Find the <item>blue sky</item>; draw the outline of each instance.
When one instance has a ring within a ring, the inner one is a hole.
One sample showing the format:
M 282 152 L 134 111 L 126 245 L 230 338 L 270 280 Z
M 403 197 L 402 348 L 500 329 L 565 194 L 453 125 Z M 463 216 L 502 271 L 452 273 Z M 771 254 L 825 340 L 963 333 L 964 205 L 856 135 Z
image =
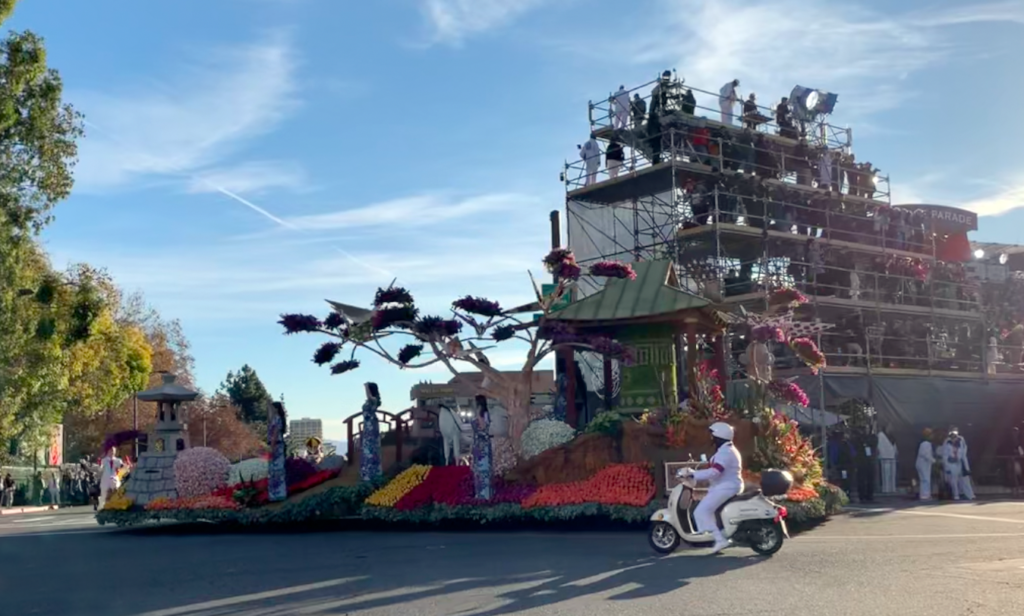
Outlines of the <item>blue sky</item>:
M 323 417 L 328 436 L 342 437 L 342 418 L 359 410 L 364 379 L 381 382 L 386 408 L 406 408 L 410 384 L 446 374 L 396 370 L 367 358 L 359 372 L 336 378 L 308 361 L 320 339 L 282 336 L 276 321 L 280 312 L 324 312 L 323 298 L 367 305 L 375 288 L 397 276 L 427 310 L 442 310 L 456 297 L 472 292 L 509 303 L 530 298 L 527 268 L 537 272 L 548 241 L 547 213 L 565 204 L 557 173 L 587 134 L 586 103 L 619 87 L 648 81 L 665 68 L 676 68 L 692 86 L 713 90 L 735 76 L 763 102 L 776 100 L 798 83 L 840 93 L 835 122 L 853 126 L 855 153 L 893 176 L 894 202 L 927 202 L 969 207 L 985 215 L 976 239 L 1024 243 L 1024 171 L 1018 144 L 1024 139 L 1024 72 L 1024 2 L 902 2 L 895 13 L 891 3 L 820 0 L 592 0 L 225 0 L 198 2 L 98 0 L 66 3 L 56 12 L 45 2 L 22 2 L 10 26 L 35 30 L 46 38 L 50 63 L 64 75 L 67 99 L 87 115 L 75 194 L 56 210 L 56 222 L 43 236 L 57 266 L 81 260 L 105 267 L 128 289 L 141 289 L 166 316 L 180 318 L 193 345 L 200 385 L 212 391 L 228 371 L 250 363 L 275 395 L 283 393 L 294 416 Z M 501 366 L 516 360 L 514 349 L 491 357 Z

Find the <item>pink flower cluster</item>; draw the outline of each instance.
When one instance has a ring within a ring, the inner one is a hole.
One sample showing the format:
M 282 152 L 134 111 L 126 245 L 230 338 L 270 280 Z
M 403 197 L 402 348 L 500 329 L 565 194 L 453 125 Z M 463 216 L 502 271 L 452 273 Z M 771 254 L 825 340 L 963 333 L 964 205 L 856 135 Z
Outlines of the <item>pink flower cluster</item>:
M 784 380 L 776 380 L 769 383 L 768 388 L 769 392 L 774 398 L 787 404 L 796 405 L 805 407 L 809 406 L 810 402 L 808 397 L 804 391 L 795 383 Z
M 631 265 L 615 261 L 602 261 L 589 266 L 589 272 L 590 276 L 636 280 L 636 274 Z
M 784 331 L 779 327 L 772 325 L 765 324 L 753 327 L 751 331 L 751 335 L 754 340 L 760 342 L 775 342 L 784 343 L 786 339 Z
M 799 358 L 807 365 L 811 368 L 812 373 L 817 374 L 818 370 L 826 366 L 826 359 L 824 354 L 820 351 L 815 342 L 807 338 L 795 338 L 790 343 L 790 347 Z
M 174 462 L 175 484 L 179 498 L 188 498 L 209 495 L 226 484 L 230 471 L 231 465 L 227 458 L 217 450 L 206 447 L 197 447 L 181 451 Z

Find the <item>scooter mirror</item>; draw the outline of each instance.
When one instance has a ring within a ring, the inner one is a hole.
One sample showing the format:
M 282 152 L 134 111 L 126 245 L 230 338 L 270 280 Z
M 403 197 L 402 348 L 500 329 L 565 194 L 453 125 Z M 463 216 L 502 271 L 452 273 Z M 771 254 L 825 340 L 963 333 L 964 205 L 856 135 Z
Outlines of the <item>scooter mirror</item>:
M 701 454 L 700 457 L 702 463 L 707 463 L 708 459 L 706 455 L 707 454 Z

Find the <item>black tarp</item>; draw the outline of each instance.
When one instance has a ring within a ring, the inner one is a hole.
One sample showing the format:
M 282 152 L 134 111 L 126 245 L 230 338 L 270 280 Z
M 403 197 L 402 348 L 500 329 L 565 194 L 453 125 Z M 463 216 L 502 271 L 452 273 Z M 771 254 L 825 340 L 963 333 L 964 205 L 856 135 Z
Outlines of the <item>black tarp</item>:
M 891 428 L 899 449 L 900 477 L 911 477 L 917 450 L 924 428 L 932 428 L 939 438 L 950 426 L 956 426 L 967 441 L 976 481 L 989 482 L 996 480 L 1004 472 L 1005 462 L 996 458 L 1007 451 L 1012 427 L 1024 421 L 1024 381 L 962 379 L 931 377 L 868 376 L 862 375 L 825 375 L 821 378 L 814 376 L 800 376 L 797 381 L 813 403 L 818 403 L 822 383 L 824 383 L 826 408 L 833 410 L 844 401 L 855 398 L 868 401 L 877 413 L 878 426 Z

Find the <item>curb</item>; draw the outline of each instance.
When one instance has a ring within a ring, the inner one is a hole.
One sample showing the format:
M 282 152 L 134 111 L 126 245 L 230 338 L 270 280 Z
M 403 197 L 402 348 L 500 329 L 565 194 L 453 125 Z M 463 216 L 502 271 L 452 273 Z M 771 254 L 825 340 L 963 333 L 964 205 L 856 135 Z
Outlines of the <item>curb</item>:
M 37 506 L 35 507 L 31 507 L 9 508 L 0 510 L 0 515 L 12 515 L 28 513 L 33 513 L 49 511 L 51 507 L 45 506 Z

